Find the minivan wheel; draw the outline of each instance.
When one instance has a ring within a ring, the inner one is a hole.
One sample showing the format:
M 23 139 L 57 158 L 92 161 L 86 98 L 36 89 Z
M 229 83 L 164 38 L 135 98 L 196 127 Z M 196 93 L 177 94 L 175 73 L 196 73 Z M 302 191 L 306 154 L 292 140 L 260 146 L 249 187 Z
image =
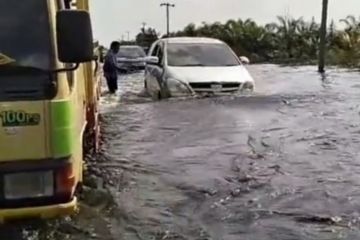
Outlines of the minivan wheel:
M 171 94 L 170 96 L 170 93 L 168 89 L 164 87 L 165 88 L 161 88 L 160 90 L 160 94 L 162 99 L 169 98 L 170 98 Z
M 159 91 L 155 92 L 154 92 L 151 94 L 150 95 L 153 101 L 158 101 L 162 99 L 161 92 Z

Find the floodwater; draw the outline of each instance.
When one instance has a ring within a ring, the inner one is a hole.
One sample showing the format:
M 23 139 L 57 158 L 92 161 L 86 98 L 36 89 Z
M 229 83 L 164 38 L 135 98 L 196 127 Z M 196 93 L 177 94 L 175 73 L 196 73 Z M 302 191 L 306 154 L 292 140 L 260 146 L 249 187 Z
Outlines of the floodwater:
M 247 240 L 360 239 L 360 161 L 359 157 L 360 129 L 359 115 L 360 109 L 360 82 L 359 73 L 335 69 L 328 71 L 327 76 L 318 76 L 315 67 L 282 67 L 274 65 L 253 65 L 248 68 L 257 82 L 256 92 L 250 96 L 231 96 L 196 99 L 174 99 L 155 102 L 139 96 L 143 86 L 143 74 L 123 75 L 120 80 L 121 100 L 118 104 L 103 103 L 104 135 L 105 141 L 104 148 L 114 183 L 113 194 L 121 213 L 112 223 L 112 234 L 115 239 L 182 239 Z
M 185 240 L 310 240 L 360 239 L 360 233 L 360 121 L 360 80 L 359 73 L 336 69 L 329 70 L 326 77 L 317 75 L 315 67 L 282 67 L 274 65 L 253 65 L 248 67 L 256 82 L 256 93 L 245 96 L 227 96 L 196 99 L 172 99 L 155 102 L 143 96 L 143 73 L 121 76 L 119 81 L 121 90 L 118 97 L 103 96 L 102 106 L 104 146 L 99 167 L 104 170 L 111 194 L 117 209 L 108 220 L 109 236 L 95 234 L 93 239 L 154 240 L 176 239 Z M 76 238 L 69 234 L 66 239 L 90 239 L 90 237 Z

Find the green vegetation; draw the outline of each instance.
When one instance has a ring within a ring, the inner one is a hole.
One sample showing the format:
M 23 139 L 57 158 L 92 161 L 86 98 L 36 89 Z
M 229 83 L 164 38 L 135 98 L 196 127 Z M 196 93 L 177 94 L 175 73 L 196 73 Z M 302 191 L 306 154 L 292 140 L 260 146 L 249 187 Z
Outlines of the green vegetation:
M 148 48 L 150 48 L 151 44 L 157 40 L 158 40 L 159 33 L 153 28 L 147 28 L 143 27 L 142 29 L 141 27 L 141 31 L 136 37 L 136 44 L 141 46 L 147 49 Z
M 190 24 L 181 31 L 172 34 L 172 36 L 193 36 L 212 37 L 220 39 L 224 41 L 230 45 L 238 55 L 246 55 L 254 62 L 264 62 L 290 64 L 316 64 L 318 59 L 320 36 L 319 32 L 320 24 L 316 22 L 314 18 L 310 21 L 306 21 L 302 18 L 297 19 L 290 17 L 285 17 L 279 16 L 276 23 L 261 25 L 250 19 L 244 20 L 230 20 L 225 23 L 216 22 L 211 24 L 207 23 L 203 23 L 199 27 L 194 24 Z M 360 67 L 360 20 L 353 16 L 349 16 L 339 22 L 340 28 L 337 28 L 333 20 L 327 30 L 326 43 L 327 50 L 326 57 L 327 64 L 334 65 L 341 65 L 347 67 Z

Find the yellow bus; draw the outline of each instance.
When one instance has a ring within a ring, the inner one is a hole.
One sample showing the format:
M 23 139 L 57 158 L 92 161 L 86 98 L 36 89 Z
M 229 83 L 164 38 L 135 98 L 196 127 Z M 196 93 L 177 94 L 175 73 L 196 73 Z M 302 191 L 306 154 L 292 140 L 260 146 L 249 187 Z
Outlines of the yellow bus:
M 83 165 L 83 145 L 89 141 L 97 150 L 99 134 L 97 103 L 99 98 L 99 83 L 100 77 L 95 56 L 88 0 L 17 0 L 15 1 L 0 1 L 0 223 L 18 219 L 33 218 L 51 218 L 74 213 L 77 209 L 76 190 L 82 181 Z

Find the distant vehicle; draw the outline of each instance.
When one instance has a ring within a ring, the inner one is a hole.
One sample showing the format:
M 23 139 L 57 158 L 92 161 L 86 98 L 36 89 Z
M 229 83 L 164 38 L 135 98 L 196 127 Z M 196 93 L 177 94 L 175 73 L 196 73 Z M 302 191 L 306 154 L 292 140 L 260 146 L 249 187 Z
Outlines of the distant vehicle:
M 139 46 L 133 45 L 125 45 L 120 47 L 120 50 L 118 54 L 117 61 L 120 68 L 123 72 L 129 72 L 139 70 L 144 70 L 146 65 L 145 61 L 146 57 L 146 54 L 143 48 Z
M 179 38 L 169 38 L 159 40 L 153 44 L 146 59 L 147 65 L 145 71 L 145 80 L 144 84 L 147 91 L 153 98 L 161 98 L 191 95 L 202 93 L 211 93 L 218 94 L 236 92 L 244 90 L 254 91 L 254 80 L 247 70 L 244 65 L 250 63 L 247 57 L 237 57 L 228 45 L 221 41 L 216 39 L 206 38 L 193 38 L 181 37 Z

